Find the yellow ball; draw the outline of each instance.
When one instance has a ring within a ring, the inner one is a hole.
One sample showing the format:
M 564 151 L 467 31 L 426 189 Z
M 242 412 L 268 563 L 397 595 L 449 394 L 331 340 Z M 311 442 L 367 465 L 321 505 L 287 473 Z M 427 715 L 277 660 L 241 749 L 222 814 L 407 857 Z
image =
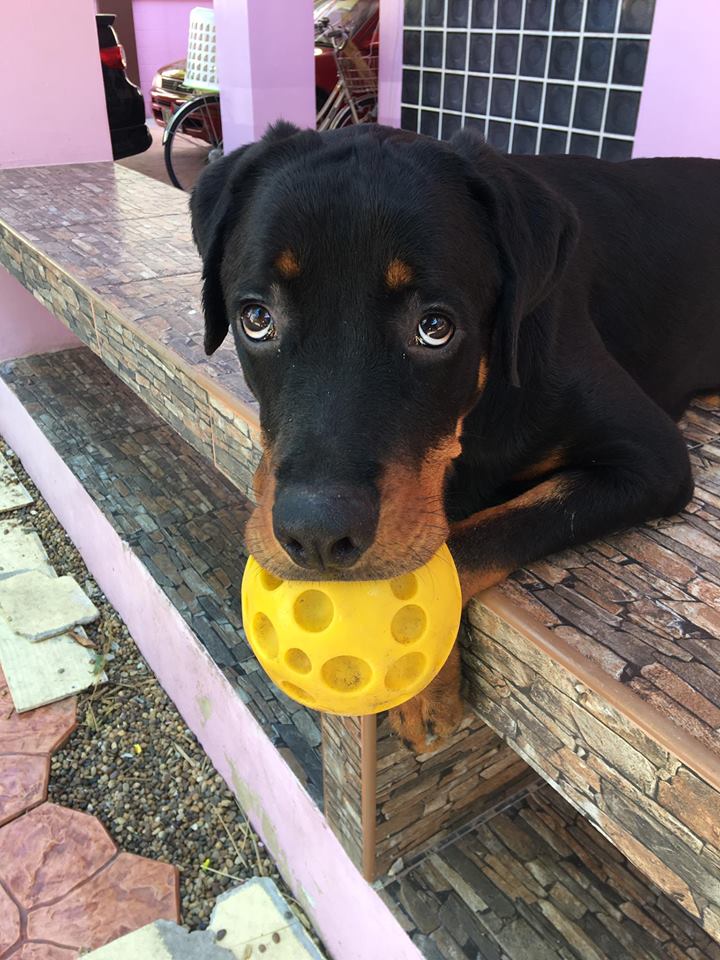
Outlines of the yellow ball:
M 252 649 L 271 679 L 291 698 L 316 710 L 344 715 L 370 715 L 397 706 L 419 693 L 438 673 L 448 657 L 457 636 L 462 604 L 458 575 L 448 547 L 444 545 L 429 562 L 418 570 L 391 580 L 307 582 L 277 579 L 249 557 L 242 584 L 242 605 L 245 630 Z

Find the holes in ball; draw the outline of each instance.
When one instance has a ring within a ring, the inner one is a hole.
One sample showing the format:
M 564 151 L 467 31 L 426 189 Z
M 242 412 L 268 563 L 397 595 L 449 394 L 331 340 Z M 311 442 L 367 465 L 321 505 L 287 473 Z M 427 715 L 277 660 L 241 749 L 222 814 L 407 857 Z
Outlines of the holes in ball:
M 409 573 L 390 580 L 390 587 L 395 597 L 400 600 L 410 600 L 416 593 L 418 588 L 417 579 L 413 573 Z
M 315 704 L 315 699 L 306 691 L 302 688 L 288 681 L 281 681 L 281 687 L 288 696 L 300 702 L 310 705 Z
M 317 589 L 304 591 L 297 599 L 294 605 L 294 616 L 297 624 L 303 629 L 310 632 L 319 632 L 327 628 L 331 623 L 334 611 L 332 602 L 327 594 Z
M 417 681 L 425 669 L 426 663 L 426 658 L 423 653 L 416 652 L 403 655 L 388 671 L 385 678 L 385 684 L 390 691 L 401 691 L 407 688 Z
M 334 690 L 343 693 L 354 693 L 365 687 L 371 681 L 372 673 L 370 665 L 362 659 L 348 655 L 333 657 L 322 666 L 322 676 L 326 684 Z
M 299 673 L 306 674 L 310 672 L 312 667 L 311 661 L 305 652 L 298 648 L 290 648 L 285 655 L 285 662 L 291 669 Z
M 416 604 L 408 604 L 400 609 L 393 618 L 391 624 L 392 635 L 397 642 L 403 644 L 409 644 L 419 639 L 425 630 L 427 623 L 427 618 L 423 609 Z
M 263 588 L 269 591 L 274 591 L 281 585 L 283 581 L 269 572 L 263 569 L 260 574 L 260 581 Z
M 273 658 L 277 655 L 279 646 L 277 634 L 273 625 L 269 618 L 263 613 L 256 613 L 253 624 L 256 642 L 264 654 L 269 658 Z

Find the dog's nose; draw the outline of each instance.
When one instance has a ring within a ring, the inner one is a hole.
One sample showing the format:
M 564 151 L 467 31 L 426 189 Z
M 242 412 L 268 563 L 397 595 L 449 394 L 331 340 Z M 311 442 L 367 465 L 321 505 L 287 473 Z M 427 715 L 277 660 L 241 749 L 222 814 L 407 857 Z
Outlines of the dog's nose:
M 352 567 L 373 542 L 377 525 L 379 509 L 378 498 L 372 488 L 341 485 L 324 486 L 318 490 L 294 484 L 277 489 L 273 511 L 273 525 L 276 538 L 286 552 L 297 565 L 308 569 L 329 571 Z

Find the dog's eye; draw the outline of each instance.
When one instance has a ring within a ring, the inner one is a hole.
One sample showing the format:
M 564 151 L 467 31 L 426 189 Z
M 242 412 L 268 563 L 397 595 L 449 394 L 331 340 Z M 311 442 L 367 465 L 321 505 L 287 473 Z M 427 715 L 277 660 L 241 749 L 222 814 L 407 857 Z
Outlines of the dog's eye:
M 242 326 L 245 333 L 250 339 L 257 341 L 272 339 L 275 335 L 275 323 L 272 316 L 262 304 L 247 304 L 242 310 L 240 316 Z
M 452 338 L 455 328 L 452 322 L 445 316 L 441 314 L 429 313 L 424 316 L 418 325 L 417 332 L 417 343 L 432 347 L 439 347 L 445 345 Z

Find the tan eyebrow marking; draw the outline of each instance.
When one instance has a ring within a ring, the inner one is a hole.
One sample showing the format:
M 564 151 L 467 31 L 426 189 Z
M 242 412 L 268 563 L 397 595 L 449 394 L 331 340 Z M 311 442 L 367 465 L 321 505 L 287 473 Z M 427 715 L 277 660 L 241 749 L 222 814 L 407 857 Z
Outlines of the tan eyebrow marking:
M 488 359 L 484 356 L 481 358 L 478 371 L 477 386 L 478 391 L 482 392 L 486 386 L 489 370 Z
M 385 281 L 387 286 L 392 290 L 397 290 L 409 284 L 413 278 L 413 274 L 409 265 L 396 257 L 390 263 L 387 268 L 385 275 Z
M 282 277 L 287 280 L 296 278 L 300 273 L 300 265 L 296 256 L 292 250 L 287 249 L 278 256 L 275 262 L 275 265 Z

